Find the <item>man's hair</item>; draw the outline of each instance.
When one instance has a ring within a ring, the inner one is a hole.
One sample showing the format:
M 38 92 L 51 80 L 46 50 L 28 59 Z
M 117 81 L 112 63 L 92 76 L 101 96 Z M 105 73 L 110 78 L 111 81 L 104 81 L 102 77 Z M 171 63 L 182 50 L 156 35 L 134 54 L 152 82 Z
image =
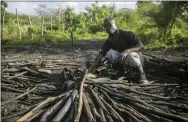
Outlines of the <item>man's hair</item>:
M 104 23 L 104 25 L 109 24 L 115 24 L 115 20 L 111 17 L 107 17 L 109 18 L 105 18 Z

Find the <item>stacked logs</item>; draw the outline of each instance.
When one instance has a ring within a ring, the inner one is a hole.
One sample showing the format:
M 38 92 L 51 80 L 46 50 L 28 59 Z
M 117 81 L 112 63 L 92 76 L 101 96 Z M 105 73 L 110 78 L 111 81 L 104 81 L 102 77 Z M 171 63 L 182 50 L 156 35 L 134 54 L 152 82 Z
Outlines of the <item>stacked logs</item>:
M 188 102 L 187 75 L 188 71 L 187 62 L 170 62 L 153 56 L 145 55 L 145 70 L 149 78 L 154 76 L 155 82 L 151 84 L 143 84 L 129 83 L 124 79 L 111 79 L 111 76 L 103 76 L 101 72 L 107 72 L 113 70 L 104 65 L 94 70 L 98 73 L 96 78 L 91 78 L 87 77 L 87 70 L 83 71 L 79 69 L 64 68 L 60 74 L 54 74 L 50 70 L 46 70 L 48 64 L 43 61 L 30 61 L 30 62 L 22 60 L 17 61 L 13 60 L 2 61 L 2 83 L 1 87 L 2 91 L 15 92 L 20 94 L 14 98 L 7 100 L 2 100 L 2 121 L 26 121 L 57 122 L 61 121 L 64 122 L 136 122 L 144 121 L 142 122 L 154 122 L 152 121 L 161 122 L 188 122 Z M 26 105 L 25 110 L 19 111 L 11 111 L 9 115 L 3 115 L 5 108 L 12 103 L 17 103 Z M 62 62 L 52 61 L 46 61 L 53 66 L 63 64 Z M 63 63 L 64 65 L 79 66 L 73 63 L 69 64 Z

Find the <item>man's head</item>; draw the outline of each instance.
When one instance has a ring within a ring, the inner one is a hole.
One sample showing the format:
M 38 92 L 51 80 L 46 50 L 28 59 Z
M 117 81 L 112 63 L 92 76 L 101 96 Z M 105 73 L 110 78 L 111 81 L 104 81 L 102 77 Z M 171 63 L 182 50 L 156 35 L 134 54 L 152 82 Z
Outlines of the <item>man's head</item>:
M 109 34 L 113 34 L 117 29 L 117 25 L 116 27 L 115 20 L 113 18 L 109 17 L 110 18 L 106 18 L 104 21 L 104 26 L 106 30 L 106 32 Z

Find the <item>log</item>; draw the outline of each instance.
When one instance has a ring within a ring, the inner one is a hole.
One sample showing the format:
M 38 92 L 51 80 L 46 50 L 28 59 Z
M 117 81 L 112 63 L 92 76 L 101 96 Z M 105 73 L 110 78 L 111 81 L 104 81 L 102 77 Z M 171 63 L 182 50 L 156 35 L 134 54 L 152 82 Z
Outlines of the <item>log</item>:
M 66 94 L 70 92 L 70 91 L 67 92 L 62 94 L 56 97 L 50 97 L 43 101 L 37 106 L 29 112 L 19 119 L 18 118 L 17 122 L 24 121 L 25 121 L 29 118 L 35 115 L 35 113 L 36 115 L 38 111 L 47 106 L 52 102 L 53 102 L 61 98 L 66 95 Z
M 24 67 L 23 69 L 36 76 L 43 77 L 43 78 L 54 79 L 46 75 L 40 73 L 27 67 Z
M 100 90 L 105 97 L 106 97 L 109 102 L 110 100 L 110 102 L 114 108 L 121 112 L 123 112 L 130 116 L 134 121 L 139 122 L 139 118 L 138 120 L 137 117 L 140 118 L 140 119 L 145 121 L 146 122 L 152 122 L 145 117 L 144 119 L 137 114 L 136 113 L 135 111 L 131 111 L 131 109 L 124 108 L 120 107 L 118 107 L 116 102 L 112 99 L 109 97 L 107 93 L 101 90 Z
M 65 96 L 60 100 L 53 106 L 46 111 L 43 115 L 40 120 L 42 122 L 46 122 L 51 120 L 52 118 L 62 106 L 65 102 L 69 96 L 70 94 L 70 92 L 65 95 L 67 96 Z
M 17 72 L 21 70 L 17 68 L 11 68 L 9 69 L 3 69 L 2 72 Z
M 95 79 L 87 78 L 87 81 L 84 83 L 93 84 L 121 84 L 129 86 L 179 86 L 179 84 L 143 84 L 129 83 L 125 83 L 128 81 L 122 80 L 114 80 L 106 79 L 98 81 L 99 80 Z
M 100 108 L 106 113 L 104 114 L 109 114 L 110 116 L 110 114 L 107 110 L 103 103 L 102 102 L 99 98 L 97 94 L 93 89 L 89 88 L 89 92 L 90 92 L 94 99 L 97 104 L 98 108 Z
M 25 71 L 24 72 L 17 74 L 14 76 L 8 78 L 8 80 L 10 80 L 23 75 L 28 73 L 29 72 Z
M 139 91 L 134 90 L 127 86 L 120 85 L 116 85 L 114 86 L 118 89 L 121 89 L 129 91 L 133 93 L 134 93 L 147 96 L 152 97 L 159 99 L 166 100 L 171 100 L 176 98 L 169 97 L 165 97 L 153 94 L 151 94 Z
M 175 115 L 173 114 L 160 111 L 157 110 L 153 108 L 147 107 L 144 106 L 138 103 L 134 103 L 133 106 L 138 107 L 136 108 L 142 109 L 146 111 L 160 116 L 174 120 L 178 121 L 187 122 L 188 122 L 188 118 L 179 116 L 180 115 Z
M 31 110 L 32 108 L 30 106 L 30 108 L 23 111 L 17 112 L 13 114 L 3 117 L 1 117 L 1 121 L 9 120 L 11 118 L 23 115 L 24 114 Z M 32 107 L 33 107 L 33 106 L 32 105 Z
M 87 97 L 83 91 L 83 107 L 87 117 L 88 122 L 92 122 L 93 120 L 93 116 L 91 111 L 89 105 L 87 98 Z
M 77 90 L 74 90 L 69 98 L 63 107 L 64 108 L 61 108 L 59 112 L 57 114 L 52 120 L 52 122 L 57 122 L 62 121 L 65 115 L 69 109 L 72 104 L 72 103 L 74 100 L 78 92 Z
M 13 88 L 1 85 L 2 90 L 3 89 L 6 89 L 12 91 L 20 93 L 24 93 L 25 91 Z
M 124 119 L 111 107 L 100 95 L 99 97 L 104 104 L 109 110 L 112 116 L 113 117 L 119 121 L 122 122 L 124 122 Z
M 1 103 L 2 106 L 12 102 L 28 94 L 32 92 L 37 88 L 35 87 L 30 90 L 18 96 L 17 97 L 7 101 Z
M 155 104 L 160 105 L 165 105 L 166 107 L 166 105 L 170 107 L 175 108 L 186 110 L 188 110 L 188 106 L 186 104 L 182 104 L 178 103 L 179 104 L 165 102 L 163 101 L 146 101 L 146 102 Z
M 72 105 L 71 110 L 66 120 L 64 121 L 67 122 L 72 122 L 74 119 L 74 107 L 76 106 L 73 106 Z
M 121 97 L 127 101 L 125 102 L 130 104 L 131 103 L 139 103 L 146 106 L 153 108 L 159 111 L 163 112 L 165 111 L 161 110 L 160 109 L 153 106 L 140 99 L 133 96 L 131 96 L 127 94 L 123 93 L 125 92 L 118 91 L 114 89 L 110 88 L 107 89 L 101 86 L 97 85 L 96 86 L 98 87 L 111 94 L 111 95 L 115 95 Z
M 83 87 L 85 80 L 88 70 L 85 70 L 84 76 L 81 83 L 80 88 L 80 92 L 79 90 L 80 96 L 79 94 L 79 99 L 78 112 L 74 121 L 75 122 L 79 122 L 80 116 L 82 111 L 83 101 L 82 97 L 83 91 Z
M 40 111 L 33 116 L 28 119 L 27 122 L 31 122 L 35 119 L 43 114 L 46 110 L 47 109 L 40 109 L 42 110 L 38 110 Z
M 107 122 L 103 111 L 102 108 L 99 108 L 99 112 L 101 116 L 102 120 L 102 122 Z

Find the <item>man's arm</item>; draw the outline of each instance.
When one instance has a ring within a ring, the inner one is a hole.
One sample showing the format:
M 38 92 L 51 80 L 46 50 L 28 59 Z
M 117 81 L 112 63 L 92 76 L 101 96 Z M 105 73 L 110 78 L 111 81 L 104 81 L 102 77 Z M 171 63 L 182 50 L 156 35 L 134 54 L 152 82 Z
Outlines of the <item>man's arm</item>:
M 141 39 L 138 39 L 136 35 L 134 33 L 130 32 L 131 39 L 130 42 L 131 40 L 130 44 L 130 48 L 127 49 L 122 52 L 122 53 L 125 57 L 128 53 L 132 52 L 136 52 L 141 51 L 144 47 L 143 43 L 139 40 Z
M 102 59 L 106 54 L 109 50 L 111 46 L 110 47 L 111 44 L 107 39 L 101 48 L 98 55 L 97 56 L 94 61 L 94 62 L 88 70 L 89 73 L 100 63 Z
M 95 59 L 93 64 L 91 66 L 88 71 L 89 73 L 99 64 L 103 57 L 103 56 L 100 52 Z
M 142 50 L 143 48 L 144 50 L 144 46 L 140 40 L 138 40 L 139 42 L 133 47 L 125 50 L 125 52 L 129 53 L 132 52 L 137 52 Z

